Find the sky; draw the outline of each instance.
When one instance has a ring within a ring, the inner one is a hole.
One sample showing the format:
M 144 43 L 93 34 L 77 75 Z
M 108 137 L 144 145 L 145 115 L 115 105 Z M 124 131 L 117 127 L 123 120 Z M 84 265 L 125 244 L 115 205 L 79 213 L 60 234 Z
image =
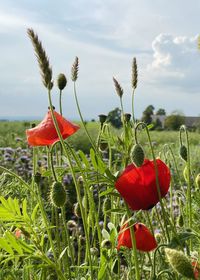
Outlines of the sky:
M 72 120 L 79 119 L 76 106 L 74 101 L 73 84 L 70 78 L 72 65 L 76 56 L 79 58 L 79 76 L 77 82 L 77 93 L 83 116 L 85 120 L 98 119 L 98 114 L 106 114 L 120 105 L 112 80 L 113 76 L 118 80 L 124 91 L 123 100 L 125 112 L 131 113 L 131 68 L 133 57 L 136 57 L 138 66 L 138 86 L 135 93 L 135 117 L 140 118 L 145 108 L 151 104 L 157 109 L 164 108 L 168 114 L 176 110 L 183 112 L 186 116 L 198 116 L 200 112 L 200 54 L 197 41 L 200 23 L 200 0 L 152 0 L 122 0 L 61 0 L 57 1 L 47 0 L 0 0 L 0 118 L 17 118 L 22 115 L 28 118 L 43 118 L 47 110 L 48 104 L 47 92 L 42 83 L 36 58 L 30 40 L 27 35 L 27 28 L 33 28 L 38 35 L 48 56 L 53 71 L 54 85 L 52 96 L 54 105 L 58 111 L 58 90 L 56 84 L 56 80 L 59 73 L 64 73 L 69 81 L 63 93 L 63 111 L 65 117 Z

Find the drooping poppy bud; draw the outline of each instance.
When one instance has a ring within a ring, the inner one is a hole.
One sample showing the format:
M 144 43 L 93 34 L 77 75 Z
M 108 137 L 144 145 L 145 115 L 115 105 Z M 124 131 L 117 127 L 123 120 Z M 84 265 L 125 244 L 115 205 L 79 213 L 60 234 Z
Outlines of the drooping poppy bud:
M 128 204 L 132 210 L 147 210 L 151 208 L 156 205 L 159 201 L 159 197 L 156 182 L 156 172 L 154 162 L 147 159 L 145 159 L 143 165 L 139 167 L 137 167 L 133 164 L 128 165 L 116 182 L 115 185 L 116 188 L 124 199 Z M 169 188 L 170 182 L 170 171 L 164 162 L 159 159 L 156 159 L 156 163 L 158 172 L 158 176 L 159 186 L 161 197 L 164 197 L 167 193 Z
M 67 194 L 65 190 L 63 185 L 59 182 L 54 182 L 52 186 L 50 195 L 51 201 L 54 206 L 59 208 L 64 206 L 66 202 L 67 198 Z
M 192 265 L 188 257 L 181 251 L 180 251 L 173 249 L 166 248 L 165 251 L 167 258 L 170 264 L 175 271 L 184 276 L 190 279 L 195 279 L 195 277 Z
M 144 161 L 144 151 L 142 147 L 140 146 L 142 145 L 136 144 L 135 144 L 132 151 L 132 160 L 135 164 L 138 167 L 142 165 Z
M 136 247 L 137 249 L 144 252 L 148 252 L 153 250 L 157 247 L 157 243 L 156 240 L 150 231 L 144 224 L 140 223 L 136 223 L 133 225 L 134 233 L 135 233 Z M 132 248 L 131 234 L 130 229 L 128 225 L 128 222 L 121 227 L 118 237 L 118 242 L 117 249 L 119 250 L 121 246 L 127 247 L 128 248 Z
M 187 161 L 187 149 L 185 145 L 181 145 L 180 150 L 179 152 L 182 159 L 186 161 Z
M 35 127 L 31 129 L 26 130 L 27 140 L 29 145 L 32 146 L 48 146 L 59 140 L 59 138 L 54 125 L 51 113 L 49 110 L 42 122 L 40 123 Z M 65 139 L 73 134 L 80 128 L 79 126 L 68 121 L 55 111 L 54 110 L 54 114 L 56 118 L 58 125 L 59 128 L 62 135 L 63 139 Z

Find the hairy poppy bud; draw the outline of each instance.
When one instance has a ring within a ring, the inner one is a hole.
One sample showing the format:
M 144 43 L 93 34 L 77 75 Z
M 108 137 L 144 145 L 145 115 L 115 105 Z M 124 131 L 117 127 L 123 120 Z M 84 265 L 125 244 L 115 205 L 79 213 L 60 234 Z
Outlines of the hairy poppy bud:
M 200 189 L 200 173 L 196 176 L 195 180 L 195 184 L 196 182 L 197 189 Z
M 79 203 L 78 202 L 74 204 L 74 215 L 79 218 L 81 217 L 81 212 Z
M 165 251 L 167 258 L 170 264 L 175 271 L 184 276 L 191 279 L 195 279 L 194 274 L 193 268 L 189 259 L 185 255 L 183 252 L 173 249 L 166 248 Z
M 112 242 L 108 239 L 106 239 L 102 241 L 101 246 L 102 248 L 111 249 L 112 247 Z
M 142 165 L 144 161 L 144 152 L 141 146 L 142 145 L 136 144 L 135 144 L 132 151 L 132 160 L 135 164 L 138 167 Z
M 92 256 L 98 256 L 99 254 L 99 252 L 98 248 L 94 247 L 92 247 L 91 249 L 90 247 L 90 252 Z
M 109 198 L 105 198 L 104 202 L 103 203 L 103 204 L 102 210 L 105 216 L 106 212 L 107 211 L 111 209 L 111 202 Z
M 108 148 L 108 143 L 106 142 L 107 141 L 101 140 L 99 144 L 99 150 L 102 152 L 106 151 Z
M 124 114 L 124 119 L 127 124 L 129 122 L 131 118 L 131 114 L 127 113 Z
M 186 161 L 187 161 L 187 149 L 185 145 L 181 145 L 180 150 L 179 152 L 182 159 Z
M 66 76 L 64 74 L 60 73 L 57 79 L 57 84 L 59 89 L 62 90 L 66 87 L 67 81 Z
M 42 179 L 41 173 L 37 172 L 36 173 L 34 176 L 34 180 L 36 184 L 39 184 L 41 181 L 41 177 Z
M 52 186 L 50 195 L 51 199 L 51 201 L 55 207 L 59 207 L 57 208 L 63 207 L 66 202 L 67 198 L 67 195 L 63 185 L 59 182 L 54 182 Z
M 101 114 L 99 116 L 99 122 L 102 124 L 106 121 L 107 117 L 107 115 Z
M 183 215 L 181 213 L 178 218 L 178 222 L 177 220 L 179 226 L 182 227 L 183 227 L 184 223 Z

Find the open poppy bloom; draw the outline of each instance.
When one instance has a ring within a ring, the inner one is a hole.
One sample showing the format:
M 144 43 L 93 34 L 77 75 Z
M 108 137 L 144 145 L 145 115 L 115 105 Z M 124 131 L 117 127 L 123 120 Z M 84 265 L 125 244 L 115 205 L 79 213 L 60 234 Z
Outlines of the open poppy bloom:
M 148 252 L 153 250 L 157 247 L 157 243 L 154 237 L 151 233 L 150 231 L 144 224 L 140 223 L 136 223 L 133 225 L 134 233 L 135 233 L 136 247 L 137 249 L 144 252 Z M 128 223 L 125 223 L 120 229 L 120 231 L 118 237 L 118 242 L 117 249 L 119 250 L 121 246 L 127 247 L 128 248 L 132 248 L 131 234 L 130 229 Z
M 57 134 L 50 111 L 48 111 L 45 117 L 36 127 L 26 130 L 27 140 L 29 145 L 32 146 L 48 146 L 59 140 L 58 134 Z M 68 121 L 55 111 L 54 110 L 54 114 L 56 118 L 60 131 L 62 135 L 63 139 L 65 139 L 73 134 L 80 128 L 79 126 Z
M 151 208 L 156 205 L 159 201 L 159 197 L 157 189 L 156 180 L 156 173 L 155 169 L 154 162 L 147 159 L 145 159 L 141 167 L 137 167 L 133 164 L 128 165 L 121 175 L 117 180 L 115 184 L 116 188 L 124 199 L 128 204 L 132 210 L 147 210 Z M 169 188 L 170 182 L 170 171 L 166 164 L 159 159 L 156 159 L 156 163 L 158 171 L 158 178 L 161 197 L 164 197 L 167 193 Z

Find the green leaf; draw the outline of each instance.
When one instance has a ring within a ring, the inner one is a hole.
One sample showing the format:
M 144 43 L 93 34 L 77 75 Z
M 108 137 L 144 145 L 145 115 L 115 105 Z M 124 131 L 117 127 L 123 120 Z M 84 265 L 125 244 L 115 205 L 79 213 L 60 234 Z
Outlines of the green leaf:
M 23 217 L 27 220 L 29 221 L 30 219 L 27 213 L 27 201 L 25 198 L 22 203 L 22 207 Z
M 109 188 L 106 190 L 100 193 L 99 197 L 101 197 L 109 194 L 113 192 L 114 188 L 112 187 L 110 188 Z
M 90 164 L 86 156 L 83 152 L 84 151 L 79 150 L 78 153 L 82 161 L 87 169 L 89 169 L 90 168 Z
M 21 247 L 18 243 L 15 237 L 11 233 L 7 231 L 6 233 L 5 231 L 5 237 L 9 242 L 13 249 L 14 248 L 21 256 L 23 253 L 23 251 Z
M 31 215 L 31 219 L 34 223 L 36 216 L 37 212 L 39 208 L 39 202 L 34 208 L 32 213 Z
M 97 164 L 95 151 L 91 148 L 90 151 L 90 156 L 91 162 L 95 170 L 98 171 L 98 165 Z
M 8 252 L 9 254 L 14 255 L 14 253 L 11 247 L 8 243 L 7 241 L 4 237 L 0 237 L 0 247 L 4 250 Z
M 110 240 L 110 235 L 107 230 L 103 229 L 102 231 L 102 235 L 104 239 L 106 239 Z

